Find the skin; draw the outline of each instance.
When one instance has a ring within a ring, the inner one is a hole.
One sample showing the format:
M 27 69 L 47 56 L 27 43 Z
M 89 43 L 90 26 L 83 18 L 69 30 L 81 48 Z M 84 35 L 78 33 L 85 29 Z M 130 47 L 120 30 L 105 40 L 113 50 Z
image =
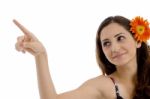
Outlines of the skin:
M 126 99 L 131 99 L 133 94 L 135 77 L 137 64 L 136 63 L 136 52 L 135 48 L 140 47 L 140 44 L 137 44 L 129 33 L 123 28 L 117 24 L 113 24 L 113 23 L 107 26 L 102 30 L 101 37 L 102 42 L 106 39 L 111 42 L 111 46 L 107 47 L 102 46 L 104 52 L 109 61 L 110 61 L 115 64 L 117 68 L 117 72 L 115 72 L 112 74 L 108 76 L 103 75 L 90 79 L 81 85 L 80 87 L 70 91 L 64 93 L 58 94 L 57 93 L 54 86 L 53 81 L 52 81 L 49 69 L 48 59 L 46 50 L 43 45 L 37 38 L 35 35 L 28 30 L 16 20 L 13 20 L 14 24 L 22 31 L 24 35 L 18 37 L 17 40 L 15 47 L 16 45 L 16 50 L 24 53 L 27 52 L 31 53 L 34 57 L 36 62 L 36 66 L 38 82 L 39 89 L 40 99 L 115 99 L 116 97 L 114 85 L 112 81 L 110 80 L 109 76 L 110 76 L 113 77 L 119 86 L 120 94 Z M 116 40 L 119 38 L 114 36 L 119 33 L 123 33 L 125 34 L 120 34 L 127 37 L 124 42 L 121 43 Z M 125 53 L 125 55 L 121 55 L 120 53 Z M 117 60 L 122 59 L 119 61 Z M 111 58 L 114 57 L 116 58 Z

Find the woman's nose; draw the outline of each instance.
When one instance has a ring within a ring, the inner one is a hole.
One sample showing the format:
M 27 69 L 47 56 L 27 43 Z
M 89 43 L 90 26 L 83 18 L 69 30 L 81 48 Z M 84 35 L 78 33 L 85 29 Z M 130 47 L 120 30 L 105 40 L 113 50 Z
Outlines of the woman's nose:
M 118 52 L 120 49 L 120 45 L 117 43 L 113 43 L 111 49 L 112 52 Z

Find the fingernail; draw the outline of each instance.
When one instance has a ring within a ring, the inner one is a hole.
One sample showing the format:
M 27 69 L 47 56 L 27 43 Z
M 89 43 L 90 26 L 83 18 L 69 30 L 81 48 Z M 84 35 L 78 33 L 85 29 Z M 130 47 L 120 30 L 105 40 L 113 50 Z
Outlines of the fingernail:
M 25 47 L 25 44 L 23 42 L 22 46 Z
M 24 49 L 23 51 L 22 49 L 22 53 L 25 53 Z

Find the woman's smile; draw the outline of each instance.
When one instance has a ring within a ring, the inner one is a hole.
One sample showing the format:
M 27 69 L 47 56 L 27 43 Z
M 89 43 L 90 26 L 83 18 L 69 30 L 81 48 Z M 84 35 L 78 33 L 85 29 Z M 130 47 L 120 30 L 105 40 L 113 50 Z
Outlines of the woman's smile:
M 126 52 L 122 53 L 121 53 L 113 55 L 112 58 L 113 60 L 117 60 L 122 58 L 126 53 Z

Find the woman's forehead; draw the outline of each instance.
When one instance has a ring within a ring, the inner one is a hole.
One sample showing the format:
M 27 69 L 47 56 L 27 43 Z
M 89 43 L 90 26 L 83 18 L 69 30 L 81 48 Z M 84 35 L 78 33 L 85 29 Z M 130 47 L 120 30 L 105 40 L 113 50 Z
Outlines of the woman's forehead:
M 101 39 L 103 39 L 111 37 L 120 33 L 128 34 L 127 33 L 128 31 L 122 26 L 116 23 L 112 23 L 102 29 L 100 36 Z

